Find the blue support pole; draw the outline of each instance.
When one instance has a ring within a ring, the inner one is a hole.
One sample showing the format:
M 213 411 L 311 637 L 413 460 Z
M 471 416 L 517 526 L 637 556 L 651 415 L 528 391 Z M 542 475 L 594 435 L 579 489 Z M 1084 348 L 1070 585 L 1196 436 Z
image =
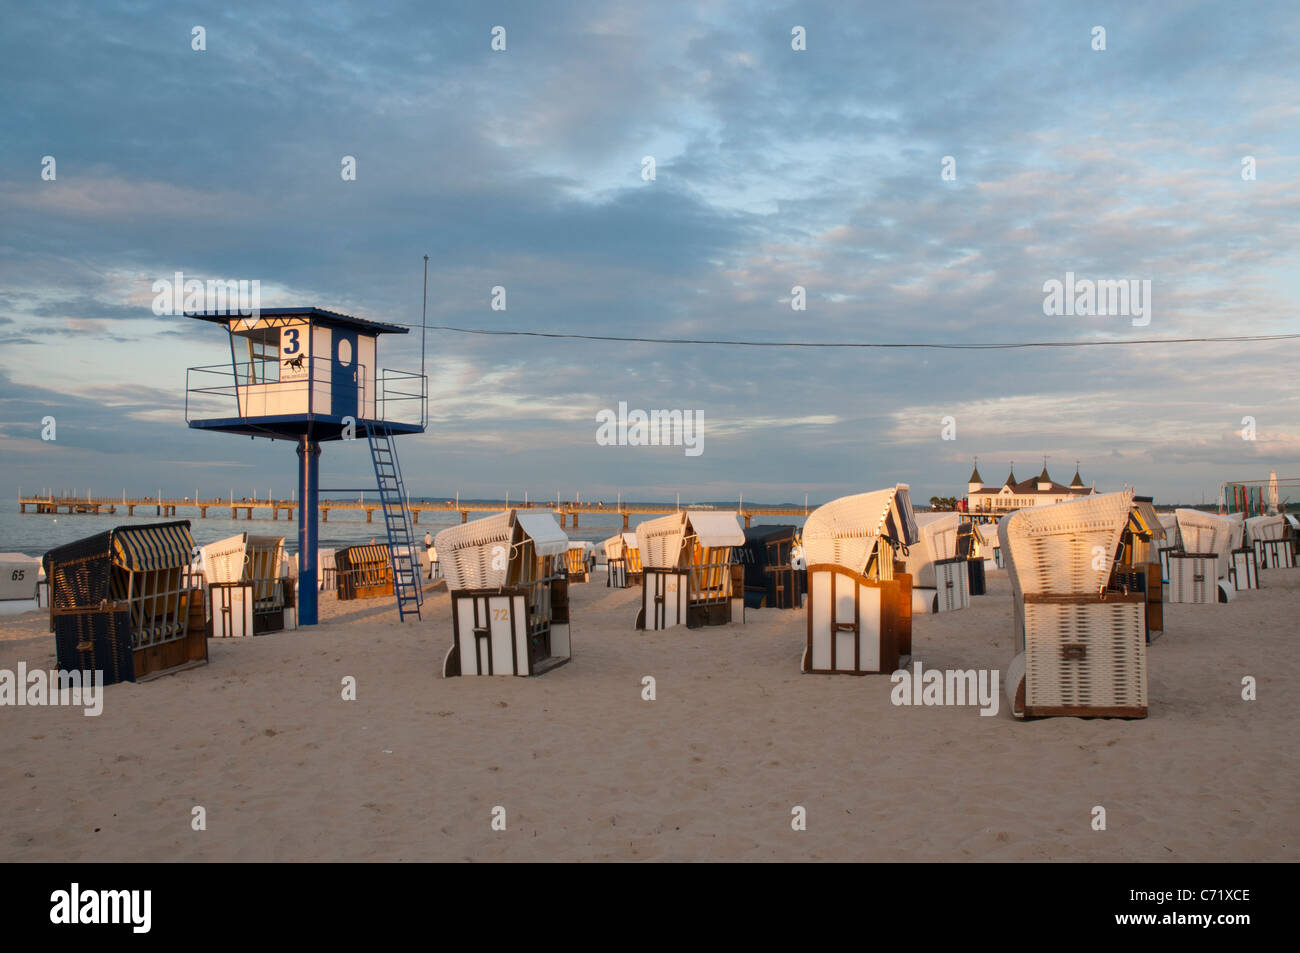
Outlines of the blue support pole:
M 298 517 L 299 571 L 298 602 L 298 622 L 300 626 L 317 625 L 318 581 L 317 567 L 318 543 L 318 477 L 320 448 L 319 443 L 304 435 L 299 441 L 297 451 L 299 458 L 300 503 Z

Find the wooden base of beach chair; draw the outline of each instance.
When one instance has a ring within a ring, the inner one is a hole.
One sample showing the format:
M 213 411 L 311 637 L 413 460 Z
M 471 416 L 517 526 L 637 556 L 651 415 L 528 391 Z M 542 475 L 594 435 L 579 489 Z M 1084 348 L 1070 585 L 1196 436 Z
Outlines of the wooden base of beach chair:
M 637 619 L 637 629 L 657 632 L 681 624 L 687 624 L 687 601 L 689 589 L 689 573 L 666 569 L 644 569 L 642 588 L 642 603 Z
M 1272 569 L 1286 569 L 1295 568 L 1296 560 L 1292 539 L 1268 539 L 1256 541 L 1255 545 L 1258 567 Z
M 1170 552 L 1167 557 L 1169 586 L 1167 593 L 1167 602 L 1174 603 L 1206 604 L 1225 600 L 1219 597 L 1222 590 L 1218 587 L 1218 557 L 1212 553 L 1186 553 Z
M 144 647 L 133 650 L 133 663 L 136 682 L 147 681 L 153 678 L 206 664 L 208 660 L 206 633 L 202 627 L 188 630 L 185 638 L 172 640 L 158 645 Z
M 1159 563 L 1146 563 L 1145 567 L 1146 575 L 1146 638 L 1149 645 L 1154 638 L 1163 633 L 1163 615 L 1164 589 L 1162 569 Z
M 622 559 L 610 559 L 607 563 L 607 587 L 614 588 L 628 588 L 629 582 L 626 561 Z
M 205 634 L 213 638 L 240 638 L 254 635 L 254 614 L 253 591 L 251 584 L 243 583 L 211 583 L 208 588 L 210 605 Z
M 899 668 L 904 646 L 911 650 L 910 613 L 905 612 L 903 602 L 905 594 L 910 604 L 910 579 L 873 580 L 845 568 L 830 564 L 817 564 L 808 568 L 809 588 L 807 603 L 807 639 L 802 661 L 802 672 L 816 674 L 852 674 L 857 675 L 891 673 Z
M 687 628 L 696 628 L 729 624 L 732 620 L 731 600 L 702 604 L 687 604 L 685 623 Z
M 203 658 L 182 662 L 176 665 L 166 666 L 149 672 L 143 675 L 137 675 L 136 682 L 141 683 L 152 681 L 164 677 L 176 674 L 195 668 L 207 665 L 209 659 Z
M 1147 686 L 1145 626 L 1146 594 L 1141 592 L 1120 593 L 1108 592 L 1101 596 L 1060 596 L 1028 593 L 1025 598 L 1025 649 L 1009 666 L 1007 691 L 1013 699 L 1013 712 L 1024 717 L 1070 716 L 1139 718 L 1147 715 Z
M 1258 563 L 1255 547 L 1245 547 L 1233 550 L 1229 554 L 1229 578 L 1233 585 L 1234 589 L 1238 591 L 1259 588 Z
M 454 642 L 444 658 L 443 677 L 479 675 L 536 676 L 556 668 L 570 660 L 572 656 L 567 594 L 551 603 L 553 615 L 549 627 L 539 632 L 529 632 L 528 591 L 524 588 L 507 588 L 490 591 L 456 591 L 451 594 Z

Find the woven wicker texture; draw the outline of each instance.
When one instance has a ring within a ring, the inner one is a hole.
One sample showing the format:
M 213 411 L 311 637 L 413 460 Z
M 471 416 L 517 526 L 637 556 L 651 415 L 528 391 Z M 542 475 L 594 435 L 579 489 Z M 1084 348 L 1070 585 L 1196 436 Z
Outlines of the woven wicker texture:
M 1182 550 L 1187 553 L 1215 554 L 1219 562 L 1218 575 L 1226 574 L 1226 564 L 1229 551 L 1233 548 L 1234 524 L 1244 526 L 1220 516 L 1193 509 L 1179 509 L 1175 511 Z
M 247 540 L 247 534 L 241 533 L 200 547 L 200 562 L 204 578 L 208 585 L 240 582 L 244 577 Z
M 529 556 L 541 558 L 565 552 L 568 546 L 568 539 L 550 514 L 521 514 L 529 518 L 523 521 L 515 510 L 472 521 L 441 531 L 434 540 L 441 568 L 450 591 L 497 588 L 534 579 L 536 566 L 521 566 L 526 547 Z M 536 541 L 525 527 L 537 533 Z
M 512 510 L 472 521 L 440 531 L 435 538 L 435 547 L 439 553 L 440 566 L 450 591 L 493 588 L 499 588 L 505 584 L 508 574 L 508 556 L 515 530 Z M 499 558 L 504 554 L 496 547 L 504 547 L 506 559 Z
M 607 560 L 612 559 L 622 559 L 625 547 L 622 534 L 618 534 L 605 540 L 602 545 Z
M 1030 707 L 1077 707 L 1084 708 L 1147 707 L 1147 685 L 1144 605 L 1138 602 L 1084 604 L 1026 604 L 1026 705 Z M 1066 659 L 1063 652 L 1068 651 L 1083 657 Z
M 958 513 L 917 513 L 918 534 L 919 538 L 916 543 L 909 547 L 904 559 L 907 573 L 912 575 L 914 586 L 931 589 L 937 585 L 935 565 L 936 560 L 951 559 L 956 556 L 958 533 L 962 522 Z
M 908 487 L 902 483 L 893 488 L 839 498 L 820 507 L 808 516 L 802 535 L 804 551 L 808 565 L 827 563 L 840 566 L 862 574 L 875 554 L 880 536 L 885 533 L 909 545 L 917 540 L 917 528 L 911 505 Z
M 636 527 L 637 548 L 640 554 L 642 565 L 647 568 L 675 568 L 680 564 L 684 567 L 689 564 L 689 551 L 683 561 L 687 524 L 686 512 L 679 512 L 643 522 Z
M 1257 540 L 1282 539 L 1287 526 L 1286 520 L 1281 515 L 1249 517 L 1245 521 L 1247 535 L 1252 542 Z
M 1008 557 L 1014 597 L 1019 600 L 1027 593 L 1056 594 L 1094 594 L 1105 588 L 1133 500 L 1132 491 L 1123 491 L 1045 506 L 1019 510 L 1005 517 L 1000 530 L 1004 552 Z
M 1175 554 L 1169 558 L 1169 584 L 1166 596 L 1168 603 L 1213 603 L 1217 601 L 1218 558 L 1210 555 Z

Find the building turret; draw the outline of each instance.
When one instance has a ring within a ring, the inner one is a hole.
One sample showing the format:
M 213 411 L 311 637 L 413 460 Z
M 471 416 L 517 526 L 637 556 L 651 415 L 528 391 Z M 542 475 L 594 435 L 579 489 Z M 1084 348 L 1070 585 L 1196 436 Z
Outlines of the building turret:
M 1037 488 L 1039 492 L 1047 492 L 1051 490 L 1053 486 L 1053 482 L 1050 477 L 1047 470 L 1045 460 L 1044 467 L 1037 480 Z

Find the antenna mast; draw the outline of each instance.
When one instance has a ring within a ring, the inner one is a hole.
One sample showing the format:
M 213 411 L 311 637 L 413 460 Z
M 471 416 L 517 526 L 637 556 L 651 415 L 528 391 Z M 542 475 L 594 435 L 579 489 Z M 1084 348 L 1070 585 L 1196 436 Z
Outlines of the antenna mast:
M 421 374 L 423 378 L 425 374 L 425 340 L 427 332 L 426 318 L 427 310 L 427 280 L 429 255 L 424 255 L 424 276 L 422 306 L 422 326 L 421 349 Z

